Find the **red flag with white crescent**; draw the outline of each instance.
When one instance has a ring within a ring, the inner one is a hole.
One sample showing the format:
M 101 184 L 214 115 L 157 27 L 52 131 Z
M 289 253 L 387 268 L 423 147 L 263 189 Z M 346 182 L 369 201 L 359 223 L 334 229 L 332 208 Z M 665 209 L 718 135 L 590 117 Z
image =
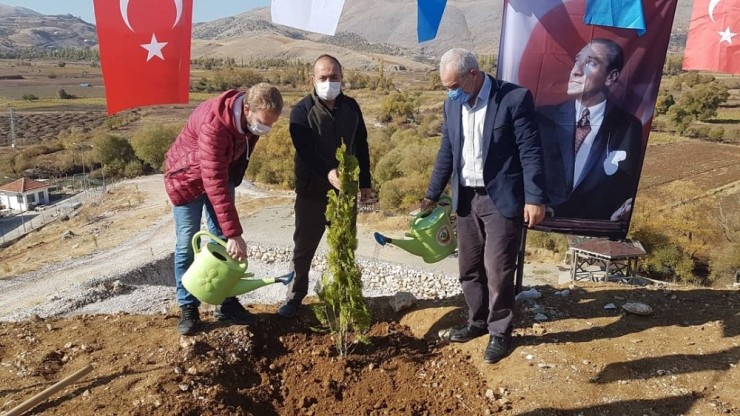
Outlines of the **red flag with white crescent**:
M 692 70 L 704 70 L 727 73 L 740 74 L 740 0 L 695 0 L 684 55 L 683 69 Z
M 188 102 L 192 16 L 192 0 L 94 0 L 94 5 L 102 69 L 106 91 L 107 110 L 109 115 L 133 107 L 150 105 Z

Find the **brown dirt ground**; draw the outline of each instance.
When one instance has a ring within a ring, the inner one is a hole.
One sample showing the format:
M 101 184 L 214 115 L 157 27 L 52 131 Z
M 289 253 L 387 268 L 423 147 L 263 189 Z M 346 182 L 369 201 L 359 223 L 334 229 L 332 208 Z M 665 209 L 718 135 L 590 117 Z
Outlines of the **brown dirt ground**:
M 545 287 L 540 302 L 555 319 L 535 323 L 527 306 L 520 307 L 513 353 L 498 364 L 486 365 L 481 360 L 486 338 L 480 338 L 465 344 L 442 344 L 435 339 L 438 330 L 463 321 L 462 298 L 423 302 L 401 314 L 394 314 L 384 298 L 371 300 L 375 323 L 370 332 L 370 345 L 360 345 L 346 358 L 336 358 L 330 336 L 311 330 L 318 324 L 306 309 L 297 321 L 281 320 L 274 315 L 274 306 L 251 307 L 259 319 L 252 327 L 223 326 L 204 311 L 205 330 L 194 337 L 179 337 L 176 332 L 177 314 L 147 316 L 123 315 L 84 316 L 0 324 L 0 410 L 6 411 L 90 362 L 95 369 L 76 383 L 32 409 L 34 414 L 231 415 L 310 414 L 407 415 L 467 414 L 544 415 L 619 415 L 740 414 L 737 388 L 740 384 L 740 301 L 737 290 L 689 289 L 637 289 L 615 284 L 580 284 L 566 297 L 553 295 L 557 288 Z M 655 308 L 654 316 L 645 317 L 604 310 L 606 303 L 624 304 L 628 299 L 646 302 Z

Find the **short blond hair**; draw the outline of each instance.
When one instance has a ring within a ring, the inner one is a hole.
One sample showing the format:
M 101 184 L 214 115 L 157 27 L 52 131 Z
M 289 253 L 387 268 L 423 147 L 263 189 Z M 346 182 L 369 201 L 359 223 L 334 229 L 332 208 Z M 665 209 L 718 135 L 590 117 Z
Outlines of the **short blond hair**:
M 273 85 L 266 83 L 257 83 L 248 89 L 245 100 L 251 110 L 266 110 L 278 115 L 282 112 L 283 104 L 283 99 L 279 90 Z

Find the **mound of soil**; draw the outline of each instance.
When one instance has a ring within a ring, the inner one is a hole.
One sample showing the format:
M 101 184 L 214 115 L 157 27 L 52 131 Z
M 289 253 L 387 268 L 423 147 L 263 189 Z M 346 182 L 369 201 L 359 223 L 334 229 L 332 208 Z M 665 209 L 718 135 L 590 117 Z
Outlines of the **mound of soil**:
M 191 338 L 176 334 L 177 314 L 141 315 L 87 315 L 0 323 L 0 411 L 6 411 L 91 362 L 95 369 L 70 387 L 34 407 L 34 414 L 229 415 L 475 415 L 619 415 L 740 414 L 736 390 L 740 382 L 740 303 L 737 290 L 636 288 L 619 285 L 582 284 L 563 294 L 561 288 L 539 287 L 543 297 L 521 304 L 515 332 L 515 351 L 495 366 L 481 362 L 487 336 L 464 344 L 444 344 L 437 340 L 438 330 L 465 321 L 462 298 L 421 301 L 412 309 L 398 315 L 389 308 L 387 297 L 370 300 L 375 322 L 369 332 L 370 344 L 358 344 L 347 358 L 336 357 L 332 336 L 315 329 L 318 323 L 305 308 L 297 320 L 285 320 L 275 316 L 275 306 L 250 306 L 258 320 L 252 327 L 229 326 L 214 320 L 207 308 L 201 308 L 204 330 Z M 652 316 L 632 315 L 620 310 L 622 304 L 635 301 L 650 304 Z M 549 319 L 535 318 L 534 310 Z

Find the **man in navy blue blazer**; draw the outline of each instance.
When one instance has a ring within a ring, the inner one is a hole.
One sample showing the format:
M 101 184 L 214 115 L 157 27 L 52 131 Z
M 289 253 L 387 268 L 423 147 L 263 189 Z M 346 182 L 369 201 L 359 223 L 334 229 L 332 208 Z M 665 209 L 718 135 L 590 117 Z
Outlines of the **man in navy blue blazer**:
M 534 105 L 531 93 L 522 87 L 498 80 L 480 70 L 475 56 L 470 51 L 455 48 L 446 52 L 440 60 L 440 79 L 448 94 L 444 104 L 444 120 L 441 142 L 427 192 L 421 204 L 421 210 L 429 210 L 439 198 L 447 184 L 451 185 L 453 207 L 457 214 L 458 254 L 461 286 L 469 311 L 468 323 L 464 326 L 446 330 L 443 337 L 453 342 L 465 342 L 486 334 L 490 335 L 483 360 L 492 364 L 510 354 L 512 325 L 515 305 L 514 278 L 523 222 L 532 227 L 541 222 L 545 215 L 546 191 L 541 143 L 534 115 Z

